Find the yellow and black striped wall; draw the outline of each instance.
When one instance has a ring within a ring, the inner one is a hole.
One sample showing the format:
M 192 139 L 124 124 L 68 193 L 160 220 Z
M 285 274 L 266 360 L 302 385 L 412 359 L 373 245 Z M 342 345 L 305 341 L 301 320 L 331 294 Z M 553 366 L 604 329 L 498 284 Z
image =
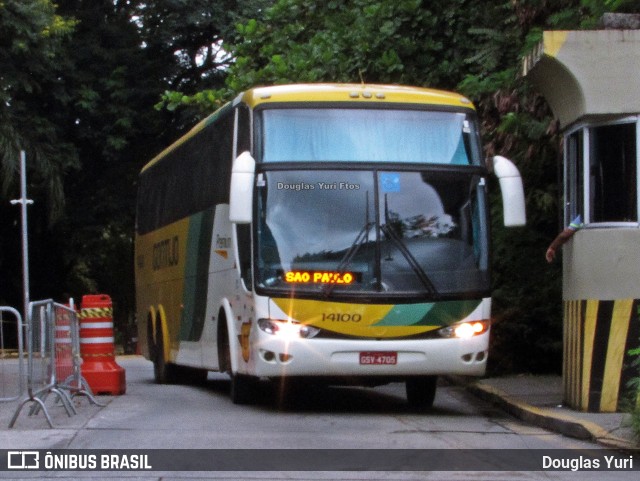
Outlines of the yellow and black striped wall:
M 610 412 L 623 411 L 633 404 L 640 402 L 640 394 L 631 390 L 628 385 L 631 379 L 640 375 L 637 368 L 632 367 L 632 357 L 628 351 L 640 346 L 640 299 L 591 300 L 564 300 L 563 369 L 564 403 L 575 409 L 593 412 Z
M 637 393 L 631 394 L 628 389 L 629 380 L 639 375 L 631 366 L 632 358 L 627 351 L 640 345 L 639 307 L 640 299 L 640 230 L 637 226 L 617 227 L 586 225 L 563 247 L 564 365 L 564 402 L 575 409 L 594 412 L 606 412 L 623 411 L 633 402 L 638 402 Z

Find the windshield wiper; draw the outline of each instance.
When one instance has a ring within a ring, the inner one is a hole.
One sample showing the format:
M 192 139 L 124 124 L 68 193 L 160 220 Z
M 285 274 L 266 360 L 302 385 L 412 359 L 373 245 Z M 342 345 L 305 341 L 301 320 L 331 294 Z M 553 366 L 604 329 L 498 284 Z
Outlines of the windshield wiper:
M 385 193 L 384 204 L 384 208 L 385 224 L 380 225 L 380 230 L 384 233 L 387 238 L 391 240 L 405 258 L 416 275 L 427 291 L 429 293 L 436 298 L 439 298 L 439 293 L 420 264 L 397 233 L 389 224 L 389 212 L 388 195 Z
M 436 288 L 422 267 L 408 248 L 392 227 L 387 224 L 382 224 L 380 228 L 387 238 L 390 239 L 407 261 L 414 272 L 427 291 L 436 298 L 438 298 L 439 294 Z
M 342 276 L 361 247 L 367 240 L 371 229 L 376 224 L 371 221 L 367 221 L 358 234 L 353 242 L 336 267 L 336 271 Z M 326 284 L 324 287 L 324 293 L 325 297 L 329 297 L 336 284 Z

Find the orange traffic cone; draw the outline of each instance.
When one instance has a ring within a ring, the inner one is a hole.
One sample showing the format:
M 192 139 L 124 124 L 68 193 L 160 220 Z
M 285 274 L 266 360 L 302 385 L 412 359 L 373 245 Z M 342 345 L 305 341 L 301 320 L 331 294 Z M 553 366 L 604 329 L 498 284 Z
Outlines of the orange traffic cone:
M 82 299 L 80 313 L 80 354 L 83 361 L 81 372 L 94 394 L 108 394 L 117 395 L 124 394 L 126 390 L 126 380 L 125 370 L 115 362 L 115 354 L 112 301 L 108 295 L 85 295 Z

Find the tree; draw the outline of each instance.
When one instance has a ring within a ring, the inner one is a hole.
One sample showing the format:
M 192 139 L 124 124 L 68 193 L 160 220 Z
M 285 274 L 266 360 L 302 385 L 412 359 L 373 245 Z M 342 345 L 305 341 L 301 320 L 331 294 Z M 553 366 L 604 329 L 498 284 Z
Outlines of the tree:
M 49 0 L 5 0 L 0 3 L 0 115 L 0 228 L 3 234 L 0 238 L 0 272 L 2 279 L 1 302 L 19 305 L 21 297 L 20 233 L 19 210 L 9 205 L 8 200 L 18 196 L 19 176 L 19 151 L 25 149 L 28 163 L 29 196 L 37 202 L 30 209 L 30 214 L 35 223 L 50 225 L 63 214 L 64 202 L 63 176 L 79 167 L 74 147 L 65 140 L 60 126 L 49 116 L 49 112 L 63 110 L 70 100 L 61 79 L 64 69 L 63 49 L 73 30 L 75 22 L 56 13 L 55 5 Z
M 252 19 L 238 25 L 238 38 L 230 48 L 234 61 L 229 67 L 225 89 L 204 91 L 191 96 L 169 91 L 165 96 L 165 105 L 171 108 L 185 104 L 201 106 L 206 110 L 242 90 L 255 85 L 294 82 L 344 81 L 353 82 L 385 82 L 454 88 L 469 68 L 465 61 L 474 51 L 467 32 L 478 19 L 468 13 L 485 11 L 484 2 L 477 0 L 435 0 L 428 2 L 417 0 L 401 0 L 394 2 L 363 0 L 334 0 L 327 2 L 315 2 L 311 0 L 279 0 L 263 12 L 263 19 Z
M 232 0 L 221 1 L 203 0 L 187 1 L 163 0 L 153 0 L 138 4 L 136 11 L 136 20 L 147 51 L 157 55 L 158 71 L 165 71 L 165 80 L 169 89 L 186 89 L 203 88 L 222 85 L 224 79 L 223 69 L 228 66 L 229 58 L 222 45 L 232 24 L 231 17 L 239 2 Z
M 0 166 L 2 177 L 0 196 L 4 199 L 14 194 L 18 179 L 18 159 L 20 150 L 26 150 L 32 169 L 34 187 L 41 188 L 49 206 L 49 215 L 52 220 L 61 215 L 64 199 L 62 192 L 62 178 L 65 172 L 77 166 L 77 160 L 70 145 L 61 140 L 58 126 L 48 118 L 47 111 L 66 104 L 69 100 L 59 80 L 62 70 L 60 53 L 74 26 L 74 22 L 55 13 L 55 5 L 49 0 L 4 0 L 0 5 L 0 29 L 3 33 L 0 42 L 0 132 Z

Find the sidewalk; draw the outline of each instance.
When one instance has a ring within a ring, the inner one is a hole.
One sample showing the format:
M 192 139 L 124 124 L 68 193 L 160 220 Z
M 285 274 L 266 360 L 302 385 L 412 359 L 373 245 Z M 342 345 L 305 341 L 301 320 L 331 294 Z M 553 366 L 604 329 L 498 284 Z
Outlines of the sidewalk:
M 528 423 L 571 437 L 593 441 L 610 448 L 640 451 L 640 442 L 636 439 L 630 425 L 630 415 L 626 413 L 591 413 L 577 411 L 563 405 L 563 391 L 562 378 L 558 376 L 543 376 L 519 375 L 510 377 L 490 378 L 472 381 L 462 381 L 470 392 L 483 399 L 494 403 L 510 414 Z

